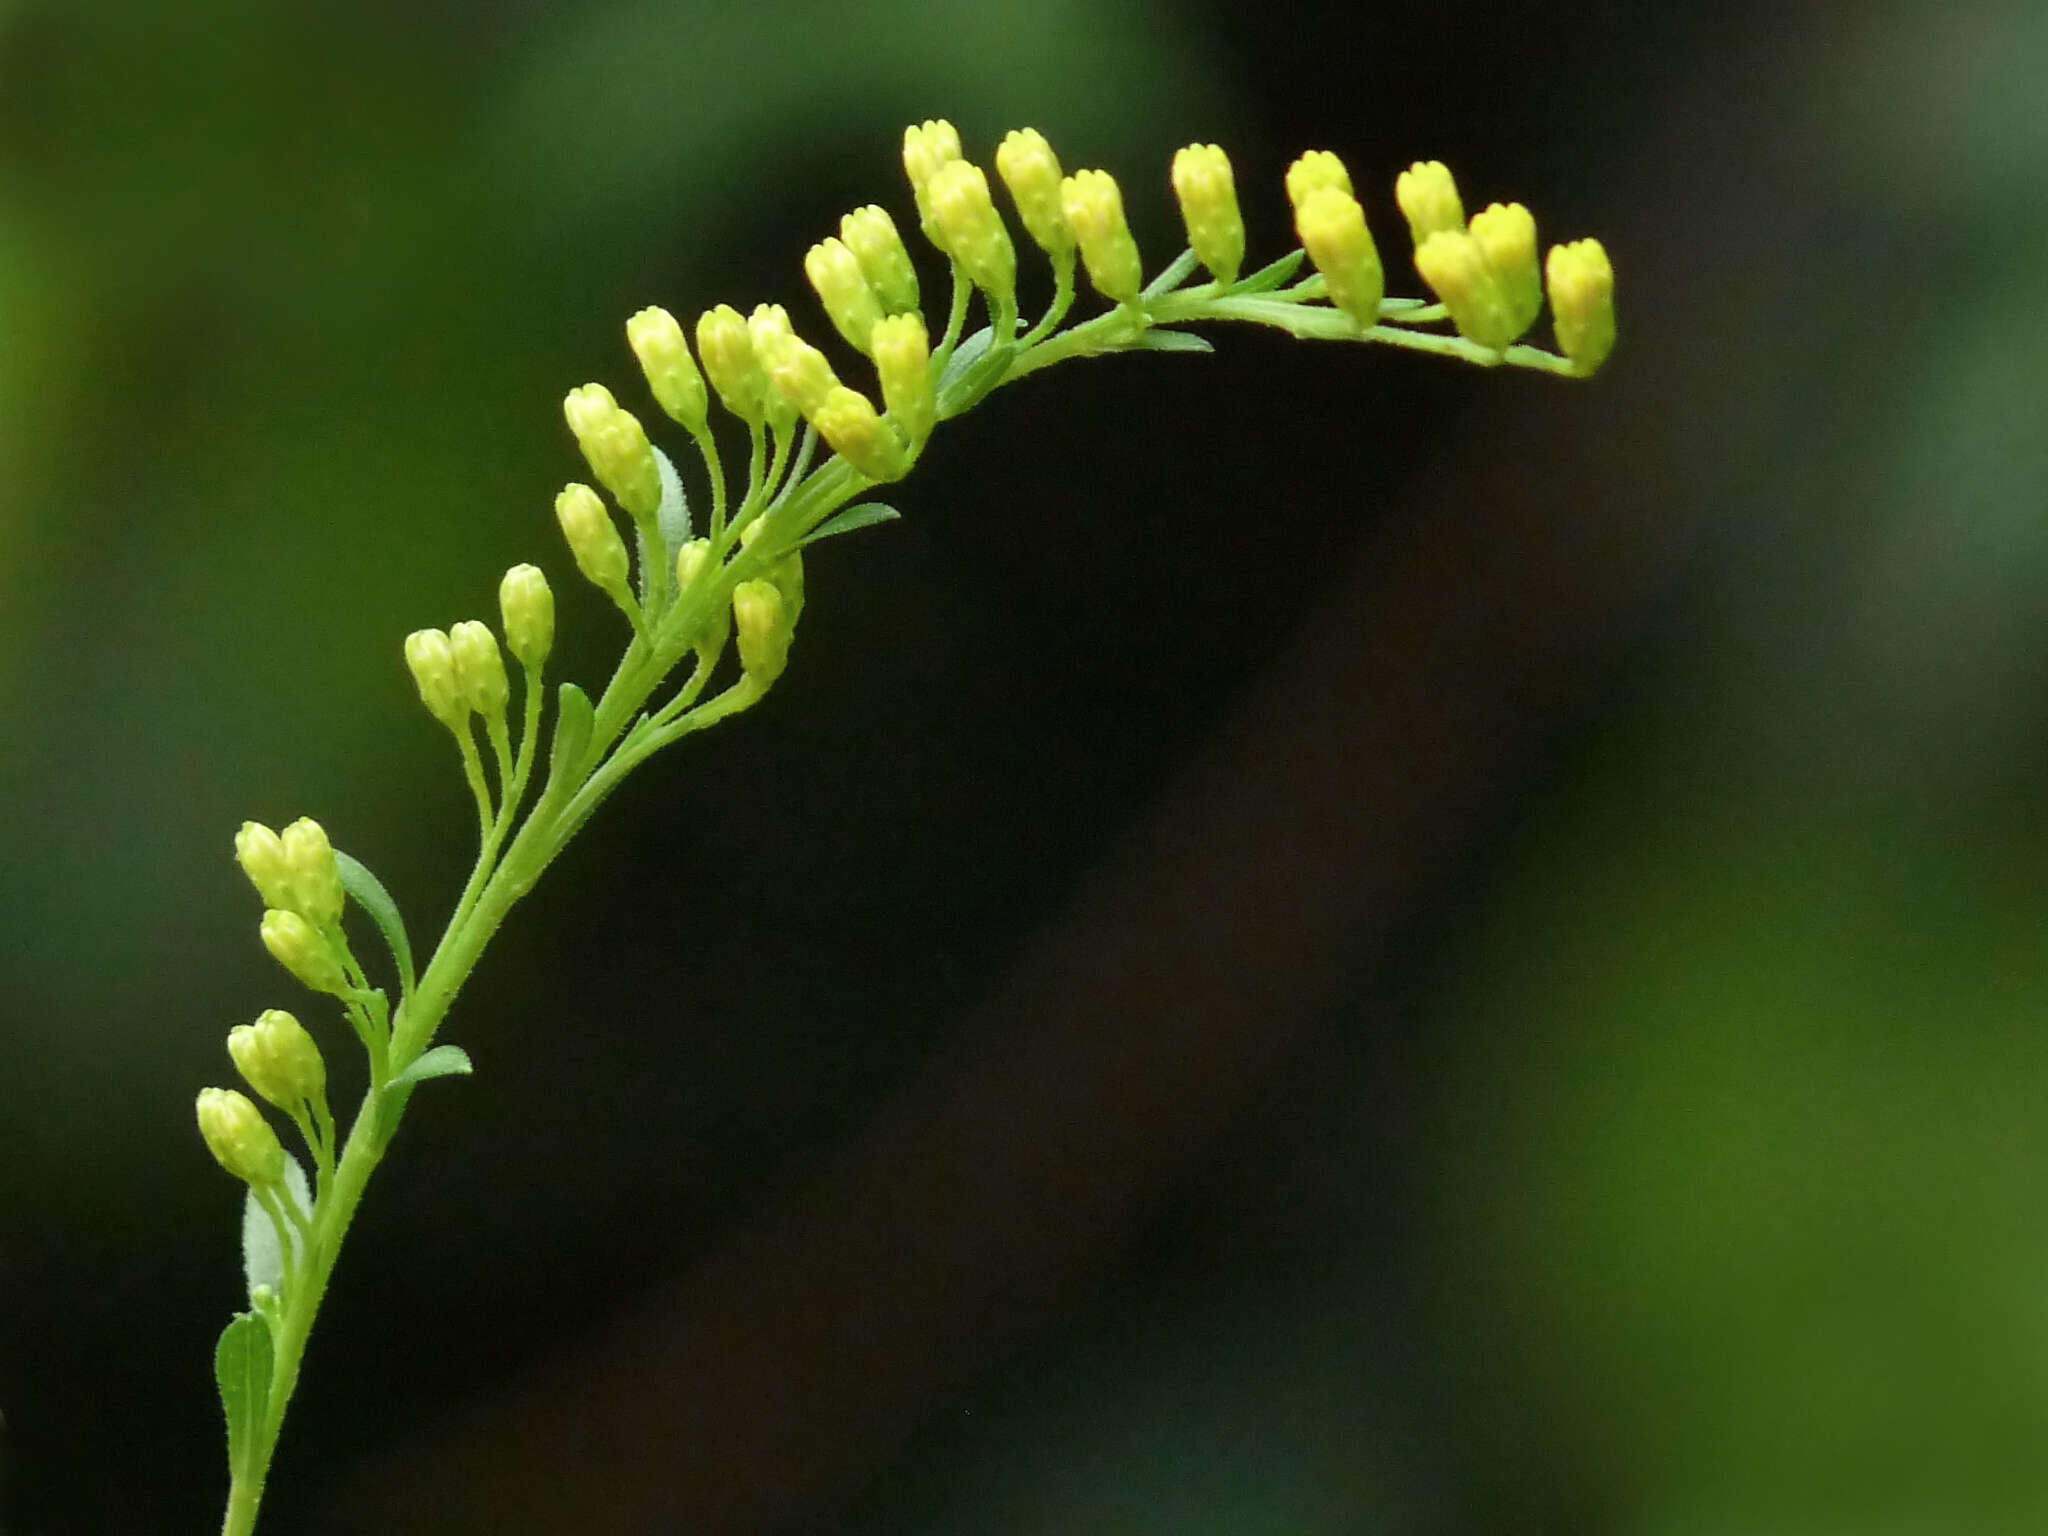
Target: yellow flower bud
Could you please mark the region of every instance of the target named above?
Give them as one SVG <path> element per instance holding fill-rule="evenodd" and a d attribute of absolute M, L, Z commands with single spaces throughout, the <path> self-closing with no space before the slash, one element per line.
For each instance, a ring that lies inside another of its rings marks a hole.
<path fill-rule="evenodd" d="M 709 539 L 701 537 L 687 541 L 677 549 L 675 569 L 676 589 L 679 594 L 687 591 L 698 576 L 705 568 L 711 556 L 711 545 Z M 756 525 L 748 524 L 749 530 Z"/>
<path fill-rule="evenodd" d="M 571 392 L 564 400 L 564 415 L 594 475 L 635 519 L 652 519 L 658 511 L 662 492 L 659 472 L 649 443 L 639 420 L 619 406 L 606 387 L 591 382 Z"/>
<path fill-rule="evenodd" d="M 796 336 L 781 305 L 759 305 L 748 322 L 756 354 L 762 360 L 778 395 L 807 419 L 839 381 L 823 353 Z"/>
<path fill-rule="evenodd" d="M 261 1014 L 254 1023 L 236 1026 L 228 1033 L 228 1052 L 247 1083 L 267 1102 L 293 1113 L 303 1104 L 323 1101 L 326 1078 L 324 1060 L 311 1036 L 290 1013 L 272 1008 Z"/>
<path fill-rule="evenodd" d="M 765 417 L 770 387 L 765 368 L 755 354 L 747 321 L 730 305 L 720 305 L 699 317 L 696 340 L 705 373 L 728 411 L 750 425 L 759 425 Z"/>
<path fill-rule="evenodd" d="M 1181 208 L 1191 248 L 1217 281 L 1226 285 L 1236 281 L 1245 252 L 1245 232 L 1235 191 L 1233 170 L 1225 153 L 1219 146 L 1195 144 L 1179 149 L 1172 164 L 1171 181 Z"/>
<path fill-rule="evenodd" d="M 1540 314 L 1543 301 L 1543 285 L 1538 265 L 1536 225 L 1531 212 L 1522 204 L 1493 204 L 1470 219 L 1470 233 L 1500 287 L 1508 312 L 1510 325 L 1516 338 L 1527 332 Z"/>
<path fill-rule="evenodd" d="M 926 188 L 935 173 L 946 163 L 961 158 L 962 150 L 957 131 L 946 120 L 929 120 L 905 129 L 903 149 L 903 163 L 911 184 L 925 235 L 943 251 L 947 249 L 927 203 Z"/>
<path fill-rule="evenodd" d="M 869 334 L 883 309 L 854 252 L 839 239 L 829 238 L 812 246 L 805 258 L 805 272 L 835 328 L 852 347 L 865 354 L 869 349 Z"/>
<path fill-rule="evenodd" d="M 629 561 L 626 548 L 614 522 L 596 493 L 584 484 L 572 483 L 557 495 L 555 507 L 558 523 L 579 569 L 590 582 L 619 602 L 628 596 Z"/>
<path fill-rule="evenodd" d="M 765 579 L 741 582 L 733 589 L 732 604 L 740 662 L 747 677 L 764 688 L 772 684 L 785 669 L 794 626 L 787 620 L 783 595 L 774 583 Z"/>
<path fill-rule="evenodd" d="M 279 834 L 262 824 L 247 820 L 238 831 L 235 838 L 235 858 L 267 907 L 289 905 L 291 900 L 290 869 Z"/>
<path fill-rule="evenodd" d="M 501 582 L 499 599 L 507 646 L 524 667 L 535 670 L 543 664 L 552 648 L 555 618 L 552 591 L 543 572 L 532 564 L 522 564 L 509 568 Z"/>
<path fill-rule="evenodd" d="M 1434 232 L 1463 229 L 1466 221 L 1462 203 L 1453 175 L 1441 161 L 1415 162 L 1396 179 L 1396 200 L 1410 227 L 1413 243 L 1418 247 Z"/>
<path fill-rule="evenodd" d="M 903 444 L 888 424 L 883 422 L 866 396 L 847 387 L 834 385 L 810 417 L 813 426 L 839 456 L 868 478 L 882 482 L 898 479 L 908 472 L 909 458 Z"/>
<path fill-rule="evenodd" d="M 1361 326 L 1375 325 L 1384 291 L 1384 274 L 1375 245 L 1365 223 L 1362 209 L 1354 197 L 1331 183 L 1310 190 L 1297 205 L 1296 227 L 1305 249 L 1325 279 L 1331 303 Z"/>
<path fill-rule="evenodd" d="M 1415 263 L 1424 280 L 1441 299 L 1460 333 L 1481 346 L 1503 351 L 1520 333 L 1509 299 L 1487 261 L 1482 247 L 1469 231 L 1439 231 L 1429 236 L 1416 251 Z"/>
<path fill-rule="evenodd" d="M 1081 170 L 1064 179 L 1061 186 L 1062 213 L 1078 244 L 1092 284 L 1106 297 L 1121 303 L 1135 302 L 1142 288 L 1142 261 L 1125 218 L 1120 189 L 1112 176 L 1102 170 Z"/>
<path fill-rule="evenodd" d="M 469 619 L 451 626 L 449 634 L 458 687 L 469 709 L 488 718 L 502 716 L 509 698 L 509 685 L 498 642 L 485 623 Z"/>
<path fill-rule="evenodd" d="M 953 159 L 938 167 L 925 185 L 926 204 L 931 218 L 943 232 L 942 247 L 957 260 L 975 285 L 997 302 L 1010 302 L 1015 294 L 1016 261 L 1013 243 L 992 202 L 984 171 L 965 159 Z"/>
<path fill-rule="evenodd" d="M 404 643 L 404 656 L 426 708 L 433 717 L 452 730 L 463 730 L 469 711 L 457 684 L 453 658 L 448 635 L 439 629 L 425 629 L 408 635 Z"/>
<path fill-rule="evenodd" d="M 786 620 L 792 629 L 800 617 L 805 601 L 805 587 L 803 557 L 800 549 L 792 549 L 764 573 L 764 579 L 771 581 L 782 595 Z M 767 525 L 758 519 L 741 530 L 741 545 L 750 548 Z"/>
<path fill-rule="evenodd" d="M 915 313 L 886 317 L 876 325 L 872 334 L 873 355 L 886 409 L 913 444 L 923 442 L 935 423 L 936 399 L 931 375 L 929 339 L 923 320 Z"/>
<path fill-rule="evenodd" d="M 252 1101 L 234 1089 L 206 1088 L 197 1095 L 196 1110 L 199 1129 L 212 1155 L 227 1172 L 245 1182 L 263 1189 L 277 1184 L 284 1178 L 285 1153 L 275 1133 Z"/>
<path fill-rule="evenodd" d="M 839 240 L 854 254 L 885 315 L 917 311 L 919 292 L 916 273 L 893 220 L 883 208 L 869 204 L 842 217 Z"/>
<path fill-rule="evenodd" d="M 280 844 L 288 872 L 287 887 L 288 900 L 280 904 L 299 914 L 316 928 L 330 928 L 340 921 L 346 898 L 334 852 L 323 828 L 310 818 L 301 818 L 282 830 Z"/>
<path fill-rule="evenodd" d="M 691 354 L 679 323 L 671 313 L 659 307 L 647 307 L 628 320 L 625 332 L 654 396 L 665 412 L 695 437 L 706 430 L 708 399 L 704 378 Z"/>
<path fill-rule="evenodd" d="M 1298 212 L 1304 202 L 1313 192 L 1331 186 L 1349 195 L 1353 194 L 1353 186 L 1348 171 L 1339 157 L 1332 152 L 1318 150 L 1304 153 L 1285 172 L 1285 187 L 1290 203 Z"/>
<path fill-rule="evenodd" d="M 297 912 L 272 908 L 265 913 L 259 930 L 262 941 L 275 960 L 312 991 L 345 996 L 349 988 L 340 957 L 330 940 Z"/>
<path fill-rule="evenodd" d="M 1068 255 L 1075 249 L 1075 238 L 1066 221 L 1061 202 L 1062 167 L 1045 138 L 1037 129 L 1027 128 L 1009 132 L 996 151 L 996 169 L 1009 190 L 1023 224 L 1035 243 L 1055 258 Z"/>
<path fill-rule="evenodd" d="M 1551 309 L 1558 345 L 1580 375 L 1590 375 L 1606 360 L 1615 345 L 1616 325 L 1613 297 L 1614 273 L 1608 256 L 1599 240 L 1588 238 L 1550 249 L 1546 271 Z"/>

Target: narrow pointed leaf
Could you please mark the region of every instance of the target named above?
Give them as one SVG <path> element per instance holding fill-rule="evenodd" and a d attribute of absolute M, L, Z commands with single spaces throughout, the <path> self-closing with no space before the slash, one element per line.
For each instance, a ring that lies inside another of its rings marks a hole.
<path fill-rule="evenodd" d="M 453 1075 L 471 1075 L 474 1069 L 470 1058 L 462 1048 L 451 1044 L 442 1044 L 429 1049 L 386 1083 L 386 1091 L 409 1088 L 421 1082 L 434 1078 Z"/>
<path fill-rule="evenodd" d="M 797 543 L 796 548 L 800 548 L 827 538 L 884 522 L 898 519 L 902 516 L 895 508 L 876 502 L 865 502 L 844 509 L 827 519 Z"/>
<path fill-rule="evenodd" d="M 1233 295 L 1253 295 L 1273 291 L 1286 283 L 1306 260 L 1306 250 L 1296 249 L 1239 281 L 1228 290 Z"/>
<path fill-rule="evenodd" d="M 1213 353 L 1213 345 L 1205 338 L 1194 333 L 1162 329 L 1147 329 L 1135 344 L 1135 349 L 1185 353 Z"/>
<path fill-rule="evenodd" d="M 407 932 L 397 905 L 379 879 L 362 863 L 346 853 L 336 850 L 335 857 L 342 883 L 349 896 L 371 917 L 389 948 L 399 972 L 402 995 L 409 995 L 415 988 L 414 962 Z"/>

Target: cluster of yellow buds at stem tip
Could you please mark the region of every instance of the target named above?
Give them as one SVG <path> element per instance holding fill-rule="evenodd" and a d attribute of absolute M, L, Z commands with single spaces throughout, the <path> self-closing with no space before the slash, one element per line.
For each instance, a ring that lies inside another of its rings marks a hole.
<path fill-rule="evenodd" d="M 340 921 L 345 895 L 333 849 L 322 826 L 308 818 L 302 818 L 286 827 L 281 835 L 260 823 L 246 821 L 235 837 L 236 859 L 267 906 L 294 912 L 318 929 L 330 928 Z"/>
<path fill-rule="evenodd" d="M 1417 247 L 1415 261 L 1418 271 L 1443 302 L 1460 333 L 1483 346 L 1503 351 L 1529 329 L 1541 311 L 1542 287 L 1537 264 L 1537 237 L 1533 216 L 1520 204 L 1494 204 L 1472 217 L 1466 230 L 1437 230 Z"/>
<path fill-rule="evenodd" d="M 1362 208 L 1352 193 L 1350 175 L 1337 156 L 1327 151 L 1312 151 L 1294 162 L 1286 176 L 1286 187 L 1295 210 L 1296 227 L 1304 248 L 1325 280 L 1329 301 L 1363 328 L 1376 324 L 1384 291 L 1384 273 L 1377 249 L 1365 222 Z"/>
<path fill-rule="evenodd" d="M 296 1112 L 302 1104 L 322 1102 L 326 1080 L 324 1061 L 311 1036 L 291 1013 L 273 1008 L 262 1013 L 253 1024 L 238 1025 L 229 1032 L 226 1048 L 245 1081 L 266 1101 L 288 1112 Z"/>

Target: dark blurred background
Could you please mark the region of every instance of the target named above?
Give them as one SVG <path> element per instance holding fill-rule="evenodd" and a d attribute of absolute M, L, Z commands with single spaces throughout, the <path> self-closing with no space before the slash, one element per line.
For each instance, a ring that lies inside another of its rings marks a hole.
<path fill-rule="evenodd" d="M 479 1075 L 425 1090 L 355 1229 L 286 1435 L 266 1528 L 281 1532 L 1362 1533 L 1817 1536 L 2048 1530 L 2048 497 L 2047 10 L 2031 0 L 1764 5 L 890 3 L 0 0 L 0 1526 L 9 1536 L 211 1530 L 224 1483 L 209 1348 L 238 1295 L 237 1197 L 192 1130 L 192 1092 L 227 1077 L 223 1032 L 268 1005 L 298 1006 L 351 1084 L 343 1033 L 263 956 L 229 841 L 239 821 L 312 815 L 383 876 L 428 939 L 471 855 L 465 791 L 398 660 L 405 631 L 490 611 L 499 571 L 533 558 L 557 578 L 565 674 L 595 683 L 620 637 L 557 547 L 548 499 L 580 467 L 558 416 L 565 388 L 598 377 L 642 405 L 619 328 L 633 308 L 782 301 L 818 334 L 799 259 L 855 203 L 909 207 L 895 156 L 905 121 L 949 115 L 978 159 L 1021 123 L 1120 177 L 1150 266 L 1178 248 L 1165 164 L 1194 138 L 1232 151 L 1257 261 L 1291 245 L 1278 175 L 1307 146 L 1347 157 L 1400 292 L 1415 292 L 1390 184 L 1411 159 L 1445 157 L 1475 205 L 1519 197 L 1550 239 L 1600 233 L 1619 267 L 1622 349 L 1592 385 L 1231 332 L 1213 356 L 1100 359 L 1020 384 L 945 431 L 894 500 L 906 520 L 818 550 L 793 668 L 766 706 L 642 771 L 513 918 L 450 1022 Z"/>

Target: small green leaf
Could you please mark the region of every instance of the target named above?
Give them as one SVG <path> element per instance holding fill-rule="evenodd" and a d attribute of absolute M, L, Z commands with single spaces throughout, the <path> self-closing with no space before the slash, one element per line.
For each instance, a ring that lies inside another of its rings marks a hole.
<path fill-rule="evenodd" d="M 568 788 L 567 778 L 578 769 L 594 723 L 594 707 L 584 692 L 574 683 L 565 683 L 561 685 L 550 755 L 549 788 L 560 786 Z"/>
<path fill-rule="evenodd" d="M 993 341 L 993 330 L 984 326 L 958 343 L 937 383 L 935 392 L 941 397 L 972 367 L 981 360 Z"/>
<path fill-rule="evenodd" d="M 471 1075 L 474 1069 L 470 1058 L 462 1048 L 451 1044 L 443 1044 L 431 1048 L 423 1053 L 386 1083 L 385 1090 L 407 1089 L 429 1079 L 453 1075 Z"/>
<path fill-rule="evenodd" d="M 1297 249 L 1242 279 L 1227 291 L 1232 295 L 1253 295 L 1273 291 L 1286 283 L 1307 259 L 1305 250 Z"/>
<path fill-rule="evenodd" d="M 239 1474 L 249 1472 L 260 1443 L 267 1414 L 272 1368 L 272 1343 L 270 1327 L 262 1317 L 252 1313 L 237 1313 L 223 1331 L 216 1346 L 215 1371 L 226 1423 L 229 1461 Z"/>
<path fill-rule="evenodd" d="M 252 1299 L 258 1286 L 265 1286 L 278 1295 L 284 1294 L 286 1268 L 284 1248 L 280 1243 L 276 1227 L 255 1197 L 252 1190 L 245 1193 L 242 1229 L 242 1249 L 247 1287 Z M 294 1203 L 302 1213 L 310 1216 L 314 1199 L 304 1171 L 293 1155 L 286 1153 L 285 1198 Z"/>
<path fill-rule="evenodd" d="M 1204 337 L 1191 333 L 1165 329 L 1148 329 L 1134 344 L 1134 349 L 1186 353 L 1213 353 L 1213 345 Z"/>
<path fill-rule="evenodd" d="M 662 490 L 661 500 L 657 513 L 657 521 L 670 558 L 685 543 L 692 537 L 692 520 L 684 486 L 672 461 L 662 450 L 657 447 L 652 449 L 657 464 Z"/>
<path fill-rule="evenodd" d="M 1161 271 L 1143 290 L 1140 297 L 1147 300 L 1155 298 L 1178 287 L 1192 274 L 1198 259 L 1192 248 L 1186 249 L 1166 268 Z"/>
<path fill-rule="evenodd" d="M 865 502 L 844 509 L 827 519 L 799 541 L 796 547 L 801 548 L 826 538 L 849 532 L 883 522 L 900 519 L 901 515 L 895 508 L 876 502 Z"/>
<path fill-rule="evenodd" d="M 372 919 L 387 943 L 399 971 L 402 993 L 408 995 L 415 989 L 414 963 L 408 936 L 398 907 L 379 879 L 362 863 L 346 853 L 336 850 L 335 858 L 344 889 Z"/>

